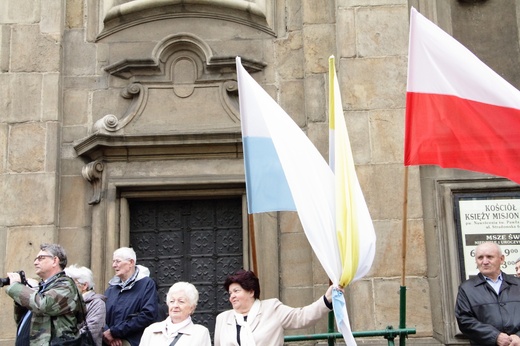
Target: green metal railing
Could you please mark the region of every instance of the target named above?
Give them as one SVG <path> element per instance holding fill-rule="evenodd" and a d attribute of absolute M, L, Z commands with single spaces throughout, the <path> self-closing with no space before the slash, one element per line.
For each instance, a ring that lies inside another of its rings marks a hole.
<path fill-rule="evenodd" d="M 376 337 L 381 336 L 388 340 L 388 346 L 394 346 L 394 340 L 396 337 L 400 337 L 400 340 L 404 340 L 408 335 L 416 333 L 416 330 L 412 328 L 398 329 L 394 329 L 390 325 L 387 329 L 383 330 L 366 331 L 354 332 L 352 333 L 355 338 L 366 337 Z M 332 332 L 334 333 L 328 333 L 305 335 L 293 335 L 284 337 L 284 342 L 308 341 L 309 340 L 328 340 L 328 345 L 330 346 L 334 345 L 337 339 L 342 340 L 342 333 Z"/>
<path fill-rule="evenodd" d="M 352 333 L 354 338 L 367 337 L 376 337 L 381 336 L 388 340 L 388 346 L 394 346 L 394 339 L 399 336 L 399 346 L 405 346 L 405 341 L 409 334 L 416 334 L 416 329 L 412 328 L 406 328 L 406 286 L 400 286 L 400 305 L 399 310 L 400 314 L 399 323 L 399 328 L 395 329 L 391 326 L 389 326 L 384 330 L 365 331 L 355 332 Z M 331 346 L 335 345 L 336 339 L 342 339 L 342 334 L 334 331 L 334 325 L 335 325 L 333 312 L 330 312 L 328 316 L 328 333 L 304 335 L 293 335 L 284 337 L 284 342 L 290 342 L 314 340 L 328 340 L 328 345 Z"/>

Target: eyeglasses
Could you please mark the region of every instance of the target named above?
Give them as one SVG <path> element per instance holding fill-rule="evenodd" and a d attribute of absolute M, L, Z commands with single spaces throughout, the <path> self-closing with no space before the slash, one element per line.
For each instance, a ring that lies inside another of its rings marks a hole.
<path fill-rule="evenodd" d="M 43 259 L 47 257 L 52 258 L 56 257 L 52 255 L 40 255 L 38 256 L 34 259 L 34 261 L 38 261 L 39 262 L 43 260 Z"/>

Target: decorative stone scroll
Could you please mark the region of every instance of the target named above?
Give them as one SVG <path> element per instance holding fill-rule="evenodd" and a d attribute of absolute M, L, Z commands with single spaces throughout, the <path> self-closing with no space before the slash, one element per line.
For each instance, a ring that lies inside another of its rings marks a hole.
<path fill-rule="evenodd" d="M 102 173 L 104 169 L 104 164 L 100 159 L 95 161 L 91 162 L 84 166 L 82 170 L 82 175 L 84 179 L 90 182 L 93 188 L 93 194 L 91 198 L 88 203 L 90 205 L 97 204 L 101 201 L 102 181 Z"/>

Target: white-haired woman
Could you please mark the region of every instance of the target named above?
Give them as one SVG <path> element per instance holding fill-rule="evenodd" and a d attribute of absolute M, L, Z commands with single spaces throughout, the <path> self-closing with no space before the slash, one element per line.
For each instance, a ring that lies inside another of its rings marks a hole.
<path fill-rule="evenodd" d="M 97 346 L 102 346 L 102 335 L 105 322 L 106 312 L 106 308 L 105 304 L 106 298 L 103 294 L 97 294 L 94 290 L 94 283 L 92 271 L 86 267 L 79 267 L 75 264 L 65 268 L 65 273 L 74 280 L 86 304 L 87 309 L 86 314 L 86 322 L 95 342 Z"/>
<path fill-rule="evenodd" d="M 181 346 L 211 346 L 211 341 L 209 331 L 206 327 L 192 322 L 191 317 L 197 305 L 199 296 L 198 292 L 193 284 L 185 282 L 178 282 L 171 286 L 167 294 L 167 301 L 169 315 L 164 321 L 155 323 L 146 328 L 143 334 L 140 342 L 140 346 L 166 346 L 170 345 Z"/>

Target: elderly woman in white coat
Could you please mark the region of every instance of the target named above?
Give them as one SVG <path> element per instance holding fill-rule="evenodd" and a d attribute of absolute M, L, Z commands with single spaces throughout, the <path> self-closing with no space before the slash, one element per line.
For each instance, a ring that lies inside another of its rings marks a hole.
<path fill-rule="evenodd" d="M 209 330 L 205 327 L 201 325 L 193 323 L 191 316 L 195 310 L 198 302 L 199 295 L 197 290 L 193 284 L 185 282 L 178 282 L 171 286 L 167 294 L 166 300 L 169 315 L 164 321 L 155 323 L 149 326 L 145 329 L 140 342 L 139 346 L 191 346 L 195 345 L 200 346 L 211 346 L 211 340 Z"/>
<path fill-rule="evenodd" d="M 259 300 L 260 291 L 259 280 L 252 271 L 239 270 L 235 274 L 228 276 L 223 286 L 228 292 L 232 309 L 221 313 L 217 316 L 215 328 L 214 346 L 283 346 L 284 329 L 297 329 L 304 328 L 314 325 L 332 309 L 332 286 L 330 286 L 325 295 L 310 305 L 300 308 L 293 308 L 283 304 L 277 299 Z"/>

